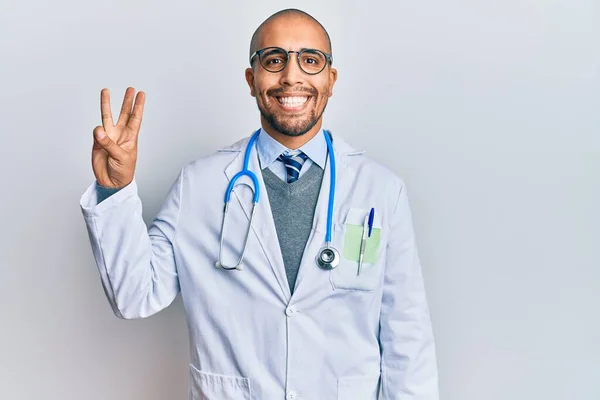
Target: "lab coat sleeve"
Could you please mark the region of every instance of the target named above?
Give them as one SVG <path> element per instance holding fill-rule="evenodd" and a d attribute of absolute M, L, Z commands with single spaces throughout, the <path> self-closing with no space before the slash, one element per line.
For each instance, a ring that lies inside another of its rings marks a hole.
<path fill-rule="evenodd" d="M 380 333 L 382 384 L 382 400 L 439 400 L 438 374 L 434 340 L 420 263 L 413 228 L 410 208 L 405 186 L 400 181 L 400 191 L 395 210 L 390 222 L 390 233 L 387 251 L 380 321 Z"/>
<path fill-rule="evenodd" d="M 94 258 L 99 272 L 103 288 L 114 313 L 117 317 L 125 319 L 143 318 L 154 314 L 171 304 L 180 290 L 175 260 L 173 243 L 176 234 L 180 211 L 182 184 L 185 169 L 183 169 L 171 187 L 166 199 L 148 228 L 142 217 L 142 204 L 138 194 L 137 184 L 135 179 L 127 186 L 98 203 L 96 182 L 91 185 L 81 197 L 80 204 L 90 241 Z"/>

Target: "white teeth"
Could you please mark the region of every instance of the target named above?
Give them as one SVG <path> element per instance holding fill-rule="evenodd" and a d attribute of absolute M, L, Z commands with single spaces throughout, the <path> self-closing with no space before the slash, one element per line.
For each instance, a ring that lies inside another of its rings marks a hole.
<path fill-rule="evenodd" d="M 298 107 L 304 104 L 308 99 L 308 97 L 280 97 L 279 96 L 278 101 L 282 104 L 289 107 Z"/>

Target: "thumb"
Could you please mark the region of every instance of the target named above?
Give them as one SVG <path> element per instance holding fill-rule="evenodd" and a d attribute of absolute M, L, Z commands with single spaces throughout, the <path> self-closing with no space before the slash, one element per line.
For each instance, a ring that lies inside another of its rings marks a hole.
<path fill-rule="evenodd" d="M 124 150 L 119 147 L 106 133 L 103 127 L 99 126 L 94 129 L 94 135 L 96 143 L 101 147 L 113 158 L 118 160 L 123 159 L 124 154 Z"/>

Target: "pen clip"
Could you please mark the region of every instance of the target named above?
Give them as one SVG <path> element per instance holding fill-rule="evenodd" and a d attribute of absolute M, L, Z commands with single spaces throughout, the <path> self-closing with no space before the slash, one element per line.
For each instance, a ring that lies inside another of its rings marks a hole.
<path fill-rule="evenodd" d="M 368 226 L 369 228 L 368 233 L 368 237 L 370 237 L 372 232 L 373 225 L 374 219 L 374 208 L 371 208 L 370 215 L 369 213 Z"/>

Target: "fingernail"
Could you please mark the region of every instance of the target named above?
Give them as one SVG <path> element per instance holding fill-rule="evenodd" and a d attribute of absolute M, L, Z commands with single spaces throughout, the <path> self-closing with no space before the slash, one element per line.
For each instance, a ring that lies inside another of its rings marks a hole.
<path fill-rule="evenodd" d="M 99 139 L 103 139 L 106 135 L 104 131 L 103 130 L 99 130 L 98 132 L 97 130 L 97 136 Z"/>

